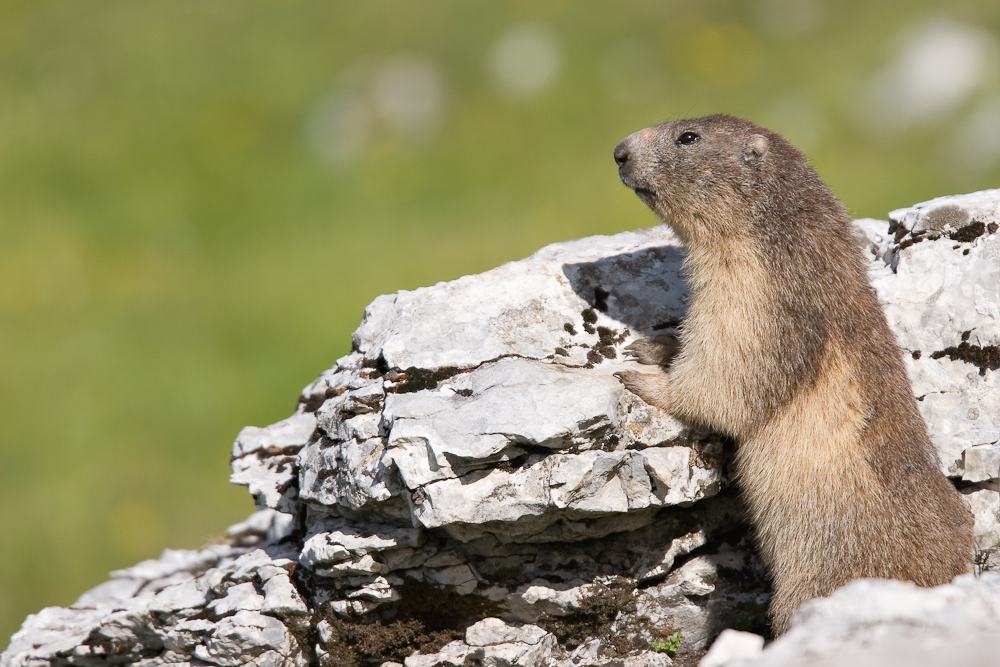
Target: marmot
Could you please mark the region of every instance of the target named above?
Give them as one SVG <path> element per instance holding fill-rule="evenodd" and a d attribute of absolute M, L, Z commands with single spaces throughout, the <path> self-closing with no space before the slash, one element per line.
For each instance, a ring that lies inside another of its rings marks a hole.
<path fill-rule="evenodd" d="M 865 260 L 844 208 L 797 149 L 778 134 L 737 117 L 714 115 L 697 119 L 668 122 L 636 132 L 619 143 L 614 152 L 622 182 L 671 227 L 686 246 L 685 266 L 692 292 L 688 312 L 679 329 L 676 356 L 668 341 L 642 340 L 629 347 L 640 362 L 664 366 L 664 371 L 651 374 L 627 371 L 616 374 L 628 390 L 683 421 L 730 435 L 737 441 L 736 476 L 746 502 L 762 556 L 775 581 L 770 613 L 776 635 L 786 630 L 790 616 L 803 601 L 828 594 L 849 580 L 868 577 L 895 578 L 926 586 L 942 584 L 971 569 L 974 552 L 971 511 L 941 472 L 896 342 L 868 279 Z"/>

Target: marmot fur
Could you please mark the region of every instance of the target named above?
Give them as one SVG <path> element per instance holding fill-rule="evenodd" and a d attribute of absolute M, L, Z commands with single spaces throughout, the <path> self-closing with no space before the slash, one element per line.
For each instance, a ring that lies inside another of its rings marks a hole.
<path fill-rule="evenodd" d="M 826 595 L 851 579 L 870 577 L 895 578 L 933 587 L 970 570 L 974 553 L 971 512 L 940 470 L 895 340 L 868 279 L 866 264 L 845 210 L 798 150 L 780 136 L 741 118 L 717 115 L 668 122 L 631 134 L 614 149 L 621 180 L 676 232 L 688 250 L 685 264 L 692 292 L 688 313 L 679 330 L 679 349 L 671 361 L 669 345 L 648 339 L 631 346 L 638 361 L 670 367 L 654 374 L 627 371 L 617 374 L 627 390 L 689 424 L 710 428 L 737 439 L 736 469 L 762 556 L 775 581 L 770 613 L 776 635 L 786 630 L 791 613 L 805 600 Z"/>

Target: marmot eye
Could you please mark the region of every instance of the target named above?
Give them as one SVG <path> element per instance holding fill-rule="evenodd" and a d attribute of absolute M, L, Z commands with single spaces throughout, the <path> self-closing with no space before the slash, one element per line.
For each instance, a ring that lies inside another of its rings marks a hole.
<path fill-rule="evenodd" d="M 690 145 L 695 143 L 700 140 L 700 136 L 693 132 L 688 131 L 681 134 L 676 141 L 677 144 L 682 145 Z"/>

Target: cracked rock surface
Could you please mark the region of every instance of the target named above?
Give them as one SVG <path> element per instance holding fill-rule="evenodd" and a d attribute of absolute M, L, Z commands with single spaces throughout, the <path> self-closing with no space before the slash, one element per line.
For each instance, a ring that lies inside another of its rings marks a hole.
<path fill-rule="evenodd" d="M 738 651 L 717 650 L 714 645 L 702 663 L 703 667 L 877 667 L 888 665 L 905 665 L 913 667 L 935 667 L 941 665 L 963 665 L 967 667 L 989 667 L 997 664 L 1000 644 L 1000 574 L 989 572 L 977 578 L 970 574 L 959 577 L 952 583 L 929 589 L 920 588 L 911 583 L 887 580 L 859 580 L 848 584 L 828 597 L 807 602 L 794 614 L 791 630 L 762 651 L 761 643 L 740 647 Z M 730 643 L 731 639 L 721 635 L 718 644 Z"/>
<path fill-rule="evenodd" d="M 731 441 L 684 426 L 623 390 L 613 373 L 630 367 L 621 350 L 638 337 L 674 333 L 684 314 L 686 296 L 680 244 L 665 227 L 559 243 L 482 274 L 377 299 L 367 308 L 350 352 L 303 391 L 295 415 L 269 427 L 243 429 L 232 448 L 232 482 L 247 486 L 261 510 L 231 529 L 228 543 L 194 551 L 173 551 L 118 573 L 69 608 L 48 608 L 28 618 L 0 659 L 1 665 L 213 664 L 357 666 L 389 662 L 412 667 L 455 665 L 659 666 L 671 664 L 667 639 L 683 634 L 678 660 L 691 665 L 724 628 L 767 634 L 768 583 L 741 518 L 743 510 L 730 482 Z M 891 213 L 889 221 L 858 220 L 859 236 L 871 253 L 871 277 L 905 353 L 915 390 L 945 472 L 954 479 L 975 513 L 982 569 L 999 568 L 1000 515 L 1000 190 L 939 199 Z M 729 633 L 712 661 L 757 659 L 758 640 Z M 970 592 L 985 579 L 954 584 Z M 914 599 L 939 593 L 915 588 Z"/>

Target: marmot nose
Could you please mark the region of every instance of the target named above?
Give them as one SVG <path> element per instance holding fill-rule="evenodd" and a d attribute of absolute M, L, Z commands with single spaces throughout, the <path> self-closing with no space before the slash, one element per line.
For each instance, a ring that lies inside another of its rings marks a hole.
<path fill-rule="evenodd" d="M 626 144 L 626 140 L 622 140 L 616 147 L 614 151 L 614 158 L 619 167 L 623 166 L 629 159 L 629 150 Z"/>

